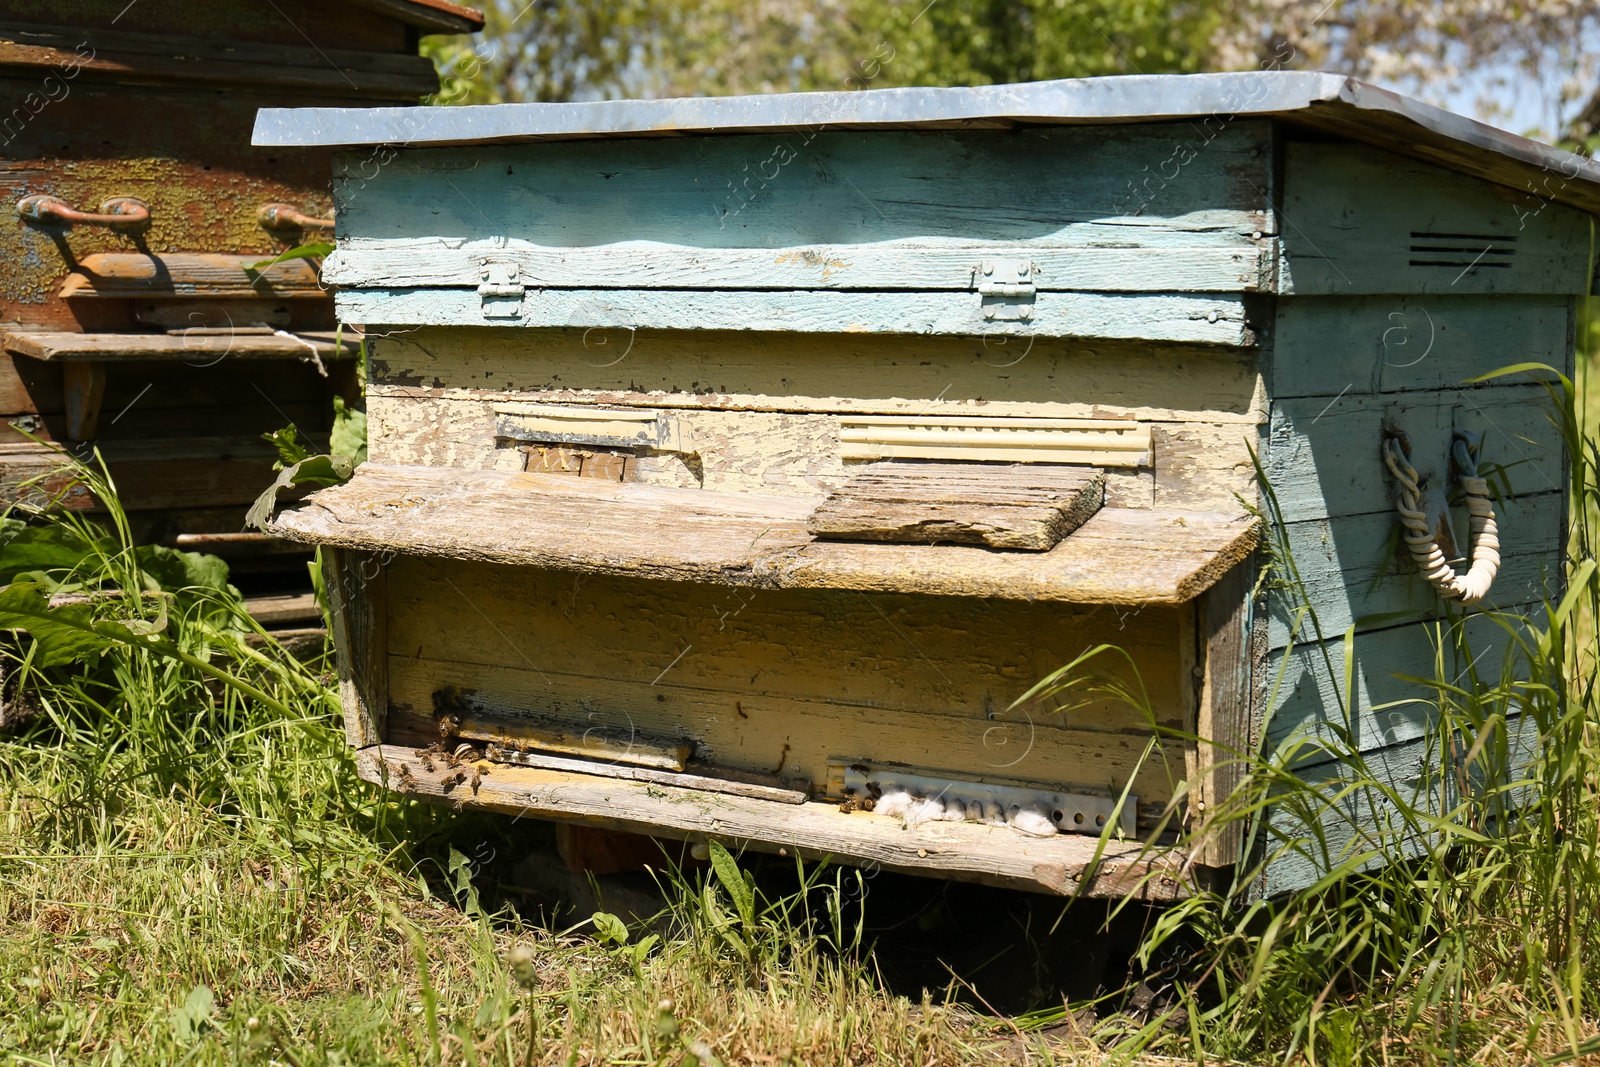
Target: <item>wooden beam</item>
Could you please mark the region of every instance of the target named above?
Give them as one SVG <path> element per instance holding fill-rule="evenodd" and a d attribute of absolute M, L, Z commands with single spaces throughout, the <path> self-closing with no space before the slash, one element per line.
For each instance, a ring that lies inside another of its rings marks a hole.
<path fill-rule="evenodd" d="M 72 362 L 63 365 L 63 379 L 68 439 L 72 441 L 89 441 L 95 437 L 105 389 L 105 370 L 101 364 Z"/>
<path fill-rule="evenodd" d="M 353 746 L 363 747 L 380 743 L 386 735 L 388 696 L 386 624 L 387 620 L 386 562 L 381 556 L 367 552 L 326 549 L 323 555 L 323 574 L 330 601 L 340 697 L 348 738 Z"/>
<path fill-rule="evenodd" d="M 1191 784 L 1191 826 L 1201 831 L 1201 841 L 1193 854 L 1196 863 L 1219 867 L 1234 864 L 1243 845 L 1244 821 L 1234 816 L 1212 830 L 1206 826 L 1244 779 L 1254 749 L 1252 736 L 1253 686 L 1252 640 L 1254 561 L 1247 558 L 1198 599 L 1196 604 L 1201 678 L 1192 729 L 1198 740 L 1191 743 L 1187 761 Z"/>
<path fill-rule="evenodd" d="M 1183 854 L 1134 842 L 1107 842 L 1077 833 L 1030 839 L 1006 827 L 950 822 L 926 823 L 908 831 L 899 819 L 859 812 L 846 815 L 831 801 L 791 804 L 658 784 L 484 762 L 454 767 L 432 757 L 429 771 L 419 749 L 384 744 L 363 749 L 357 756 L 359 773 L 367 780 L 415 797 L 538 819 L 556 819 L 678 839 L 717 840 L 763 852 L 778 852 L 1053 895 L 1174 901 L 1193 892 L 1183 873 Z"/>

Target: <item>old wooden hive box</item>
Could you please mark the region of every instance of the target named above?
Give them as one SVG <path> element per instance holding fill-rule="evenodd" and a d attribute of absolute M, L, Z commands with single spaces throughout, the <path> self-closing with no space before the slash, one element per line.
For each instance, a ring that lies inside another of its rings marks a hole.
<path fill-rule="evenodd" d="M 322 620 L 308 589 L 306 548 L 243 529 L 247 506 L 272 478 L 277 452 L 262 436 L 292 423 L 315 449 L 326 446 L 337 398 L 359 405 L 355 341 L 337 335 L 334 308 L 310 258 L 273 259 L 286 250 L 329 237 L 328 148 L 251 148 L 250 127 L 260 106 L 411 104 L 440 87 L 432 62 L 416 54 L 420 34 L 476 31 L 483 17 L 445 0 L 282 0 L 281 8 L 246 0 L 7 0 L 0 18 L 0 199 L 7 221 L 0 229 L 0 503 L 104 511 L 70 472 L 62 452 L 103 457 L 136 541 L 222 555 L 260 622 L 305 631 Z"/>
<path fill-rule="evenodd" d="M 340 248 L 324 267 L 342 318 L 370 331 L 370 461 L 351 480 L 281 510 L 274 531 L 333 551 L 344 708 L 365 776 L 396 789 L 503 812 L 812 855 L 1055 893 L 1178 895 L 1240 857 L 1241 834 L 1219 831 L 1185 853 L 1173 834 L 1209 818 L 1240 778 L 1239 754 L 1297 743 L 1300 773 L 1337 780 L 1343 765 L 1315 742 L 1342 729 L 1397 786 L 1443 801 L 1434 705 L 1404 676 L 1435 672 L 1434 622 L 1462 607 L 1529 605 L 1560 583 L 1565 467 L 1540 374 L 1471 380 L 1510 363 L 1572 364 L 1576 299 L 1587 291 L 1600 168 L 1579 158 L 1342 77 L 1304 73 L 1247 73 L 758 97 L 425 109 L 263 111 L 257 144 L 347 146 L 334 171 Z M 1325 817 L 1333 846 L 1364 834 L 1381 812 L 1338 804 Z M 1314 856 L 1287 852 L 1257 887 L 1273 893 L 1316 876 Z M 1266 567 L 1271 529 L 1255 516 L 1277 517 L 1296 579 Z M 1099 680 L 1033 689 L 1067 666 Z M 1505 642 L 1488 642 L 1478 670 L 1495 675 Z"/>

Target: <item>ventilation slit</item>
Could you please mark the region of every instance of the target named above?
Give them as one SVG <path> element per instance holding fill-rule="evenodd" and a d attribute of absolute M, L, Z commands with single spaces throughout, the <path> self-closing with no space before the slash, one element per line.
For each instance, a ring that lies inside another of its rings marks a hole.
<path fill-rule="evenodd" d="M 1409 265 L 1420 267 L 1440 267 L 1461 270 L 1475 270 L 1481 268 L 1510 269 L 1516 248 L 1517 237 L 1512 235 L 1460 233 L 1425 231 L 1411 231 L 1410 258 Z"/>

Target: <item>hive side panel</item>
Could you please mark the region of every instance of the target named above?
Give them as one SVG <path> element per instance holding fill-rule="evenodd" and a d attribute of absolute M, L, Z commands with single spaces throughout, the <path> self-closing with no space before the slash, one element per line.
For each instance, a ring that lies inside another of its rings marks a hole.
<path fill-rule="evenodd" d="M 1368 147 L 1343 143 L 1290 142 L 1285 145 L 1283 264 L 1279 292 L 1301 295 L 1398 294 L 1570 294 L 1587 291 L 1589 260 L 1588 216 L 1530 193 L 1508 189 Z"/>
<path fill-rule="evenodd" d="M 1143 808 L 1170 797 L 1169 773 L 1157 754 L 1140 766 L 1151 731 L 1146 712 L 1081 688 L 1063 697 L 1013 708 L 1011 703 L 1039 680 L 1115 632 L 1137 665 L 1156 720 L 1176 729 L 1184 719 L 1177 656 L 1181 625 L 1178 609 L 1104 610 L 905 595 L 725 589 L 692 584 L 577 576 L 540 570 L 402 558 L 389 571 L 391 739 L 426 745 L 433 728 L 434 695 L 450 685 L 509 721 L 540 715 L 626 739 L 634 733 L 694 738 L 702 760 L 730 768 L 796 775 L 823 784 L 828 760 L 840 757 L 904 763 L 949 773 L 1066 782 L 1103 792 L 1121 788 L 1132 775 Z M 1089 665 L 1129 681 L 1127 669 L 1103 655 Z"/>

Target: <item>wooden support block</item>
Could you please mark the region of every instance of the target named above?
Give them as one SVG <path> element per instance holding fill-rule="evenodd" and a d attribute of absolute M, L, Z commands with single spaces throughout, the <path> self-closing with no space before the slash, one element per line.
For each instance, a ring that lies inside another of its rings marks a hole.
<path fill-rule="evenodd" d="M 63 366 L 63 375 L 68 439 L 74 441 L 87 441 L 95 438 L 105 387 L 105 371 L 102 365 L 91 363 L 68 363 Z"/>
<path fill-rule="evenodd" d="M 807 531 L 821 539 L 933 544 L 937 543 L 978 544 L 1007 549 L 1049 550 L 1103 506 L 1105 474 L 1089 466 L 1019 465 L 887 461 L 871 464 L 824 500 L 808 519 Z"/>
<path fill-rule="evenodd" d="M 1191 821 L 1202 828 L 1244 780 L 1254 749 L 1252 734 L 1253 714 L 1252 637 L 1255 566 L 1247 558 L 1198 599 L 1197 607 L 1197 644 L 1202 661 L 1193 731 L 1195 738 L 1185 756 L 1192 782 Z M 1234 816 L 1225 825 L 1204 834 L 1194 854 L 1197 863 L 1219 867 L 1234 864 L 1244 843 L 1244 820 Z"/>
<path fill-rule="evenodd" d="M 323 553 L 323 572 L 331 608 L 340 697 L 348 739 L 354 747 L 378 744 L 385 735 L 388 708 L 386 564 L 380 555 L 368 552 L 332 549 Z"/>

